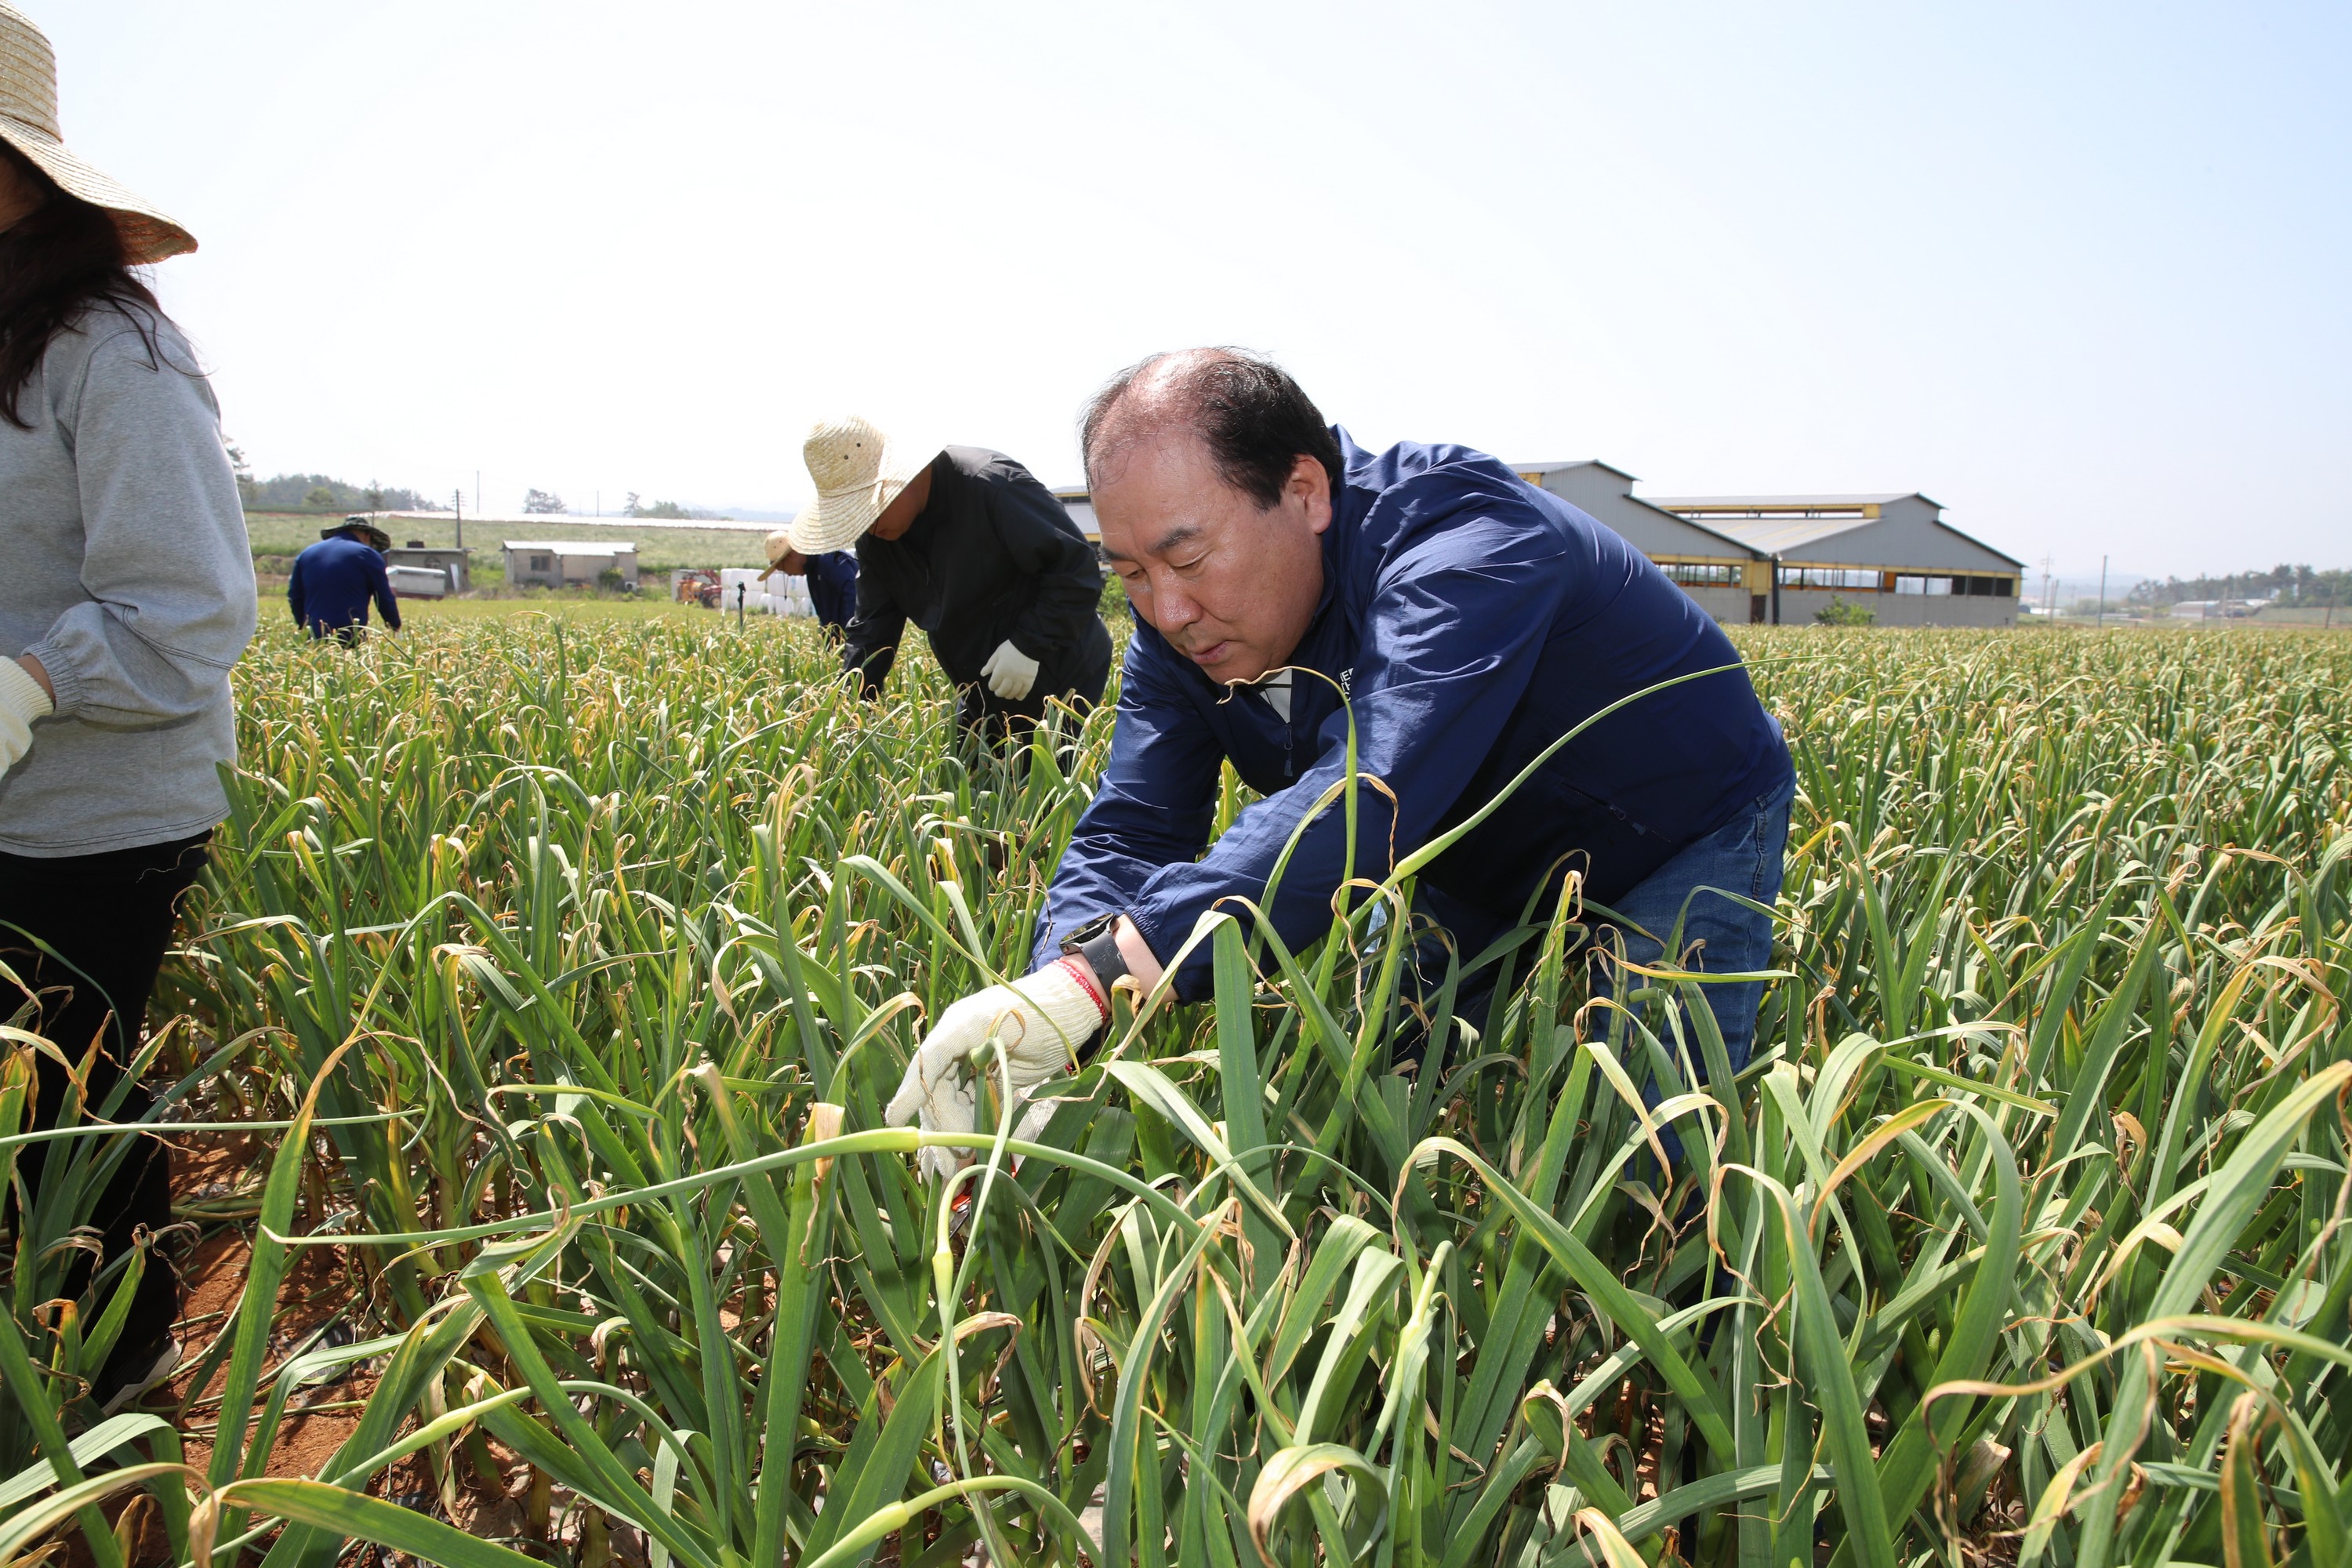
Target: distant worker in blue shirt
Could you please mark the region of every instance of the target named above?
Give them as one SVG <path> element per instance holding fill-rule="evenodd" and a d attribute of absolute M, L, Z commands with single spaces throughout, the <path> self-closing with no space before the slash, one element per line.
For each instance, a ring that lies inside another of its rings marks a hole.
<path fill-rule="evenodd" d="M 836 550 L 809 556 L 792 547 L 787 531 L 772 531 L 764 542 L 770 564 L 761 580 L 777 574 L 805 577 L 812 605 L 821 625 L 837 635 L 845 635 L 856 610 L 858 567 L 855 552 Z"/>
<path fill-rule="evenodd" d="M 971 1129 L 975 1104 L 965 1060 L 991 1035 L 1007 1042 L 1016 1091 L 1045 1084 L 1108 1019 L 1110 987 L 1125 975 L 1150 989 L 1208 911 L 1258 904 L 1294 951 L 1327 931 L 1342 880 L 1383 878 L 1397 860 L 1465 822 L 1578 724 L 1621 699 L 1675 677 L 1721 669 L 1643 698 L 1579 733 L 1418 876 L 1416 909 L 1446 931 L 1465 964 L 1524 918 L 1546 921 L 1570 870 L 1590 901 L 1614 912 L 1628 959 L 1654 963 L 1679 920 L 1678 960 L 1708 973 L 1751 973 L 1768 963 L 1795 775 L 1783 739 L 1724 632 L 1651 562 L 1613 531 L 1465 446 L 1403 443 L 1380 453 L 1360 448 L 1276 365 L 1232 350 L 1158 355 L 1115 377 L 1086 412 L 1081 442 L 1104 552 L 1135 609 L 1108 762 L 1051 883 L 1028 976 L 962 999 L 939 1016 L 889 1108 L 889 1121 L 953 1131 Z M 1346 773 L 1351 707 L 1361 776 L 1354 865 L 1347 865 L 1348 822 L 1336 805 L 1313 816 L 1266 905 L 1267 883 L 1293 833 Z M 1762 985 L 1748 981 L 1704 987 L 1735 1069 L 1748 1058 Z M 1260 796 L 1210 844 L 1224 762 Z M 1195 1001 L 1213 993 L 1209 944 L 1200 944 L 1175 973 L 1174 994 Z"/>
<path fill-rule="evenodd" d="M 355 645 L 368 623 L 368 605 L 372 597 L 389 629 L 399 630 L 402 623 L 397 603 L 386 572 L 384 554 L 391 547 L 390 534 L 363 517 L 353 515 L 339 525 L 322 529 L 320 542 L 305 549 L 296 559 L 288 585 L 288 601 L 296 623 L 307 626 L 315 639 L 333 634 L 348 646 Z"/>

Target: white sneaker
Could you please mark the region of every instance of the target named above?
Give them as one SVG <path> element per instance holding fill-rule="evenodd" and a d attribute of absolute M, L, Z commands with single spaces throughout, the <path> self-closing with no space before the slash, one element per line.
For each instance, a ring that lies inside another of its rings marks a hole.
<path fill-rule="evenodd" d="M 151 1363 L 143 1368 L 129 1375 L 125 1384 L 110 1396 L 100 1408 L 102 1415 L 111 1415 L 167 1381 L 176 1369 L 184 1354 L 183 1345 L 177 1340 L 166 1340 Z"/>

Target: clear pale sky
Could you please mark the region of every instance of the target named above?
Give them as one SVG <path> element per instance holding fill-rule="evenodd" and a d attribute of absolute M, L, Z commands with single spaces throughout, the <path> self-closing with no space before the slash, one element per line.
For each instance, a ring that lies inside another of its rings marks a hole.
<path fill-rule="evenodd" d="M 160 289 L 215 368 L 227 426 L 260 471 L 315 470 L 446 493 L 481 471 L 488 507 L 511 510 L 528 485 L 614 510 L 625 490 L 709 505 L 794 507 L 808 491 L 797 443 L 814 416 L 845 407 L 932 437 L 1002 447 L 1053 483 L 1076 478 L 1075 413 L 1106 374 L 1152 349 L 1230 341 L 1275 353 L 1360 440 L 1458 439 L 1518 460 L 1597 457 L 1638 475 L 1647 494 L 1924 489 L 1958 526 L 2063 575 L 2228 570 L 2289 561 L 2352 564 L 2352 6 L 2307 5 L 956 5 L 492 0 L 17 0 L 58 46 L 68 142 L 193 227 L 204 249 L 161 268 Z"/>

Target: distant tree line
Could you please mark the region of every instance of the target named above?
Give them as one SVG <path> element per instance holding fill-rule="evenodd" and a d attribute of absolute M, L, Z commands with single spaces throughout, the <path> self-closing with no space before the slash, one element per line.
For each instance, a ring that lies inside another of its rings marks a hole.
<path fill-rule="evenodd" d="M 636 492 L 628 492 L 623 513 L 626 517 L 654 520 L 691 521 L 727 521 L 728 514 L 711 510 L 686 507 L 674 501 L 663 500 L 645 504 Z"/>
<path fill-rule="evenodd" d="M 2144 580 L 2131 589 L 2126 603 L 2143 605 L 2168 605 L 2183 602 L 2274 598 L 2279 606 L 2319 608 L 2334 605 L 2352 607 L 2352 569 L 2316 571 L 2307 564 L 2280 565 L 2266 572 L 2250 572 L 2221 576 L 2173 577 Z"/>
<path fill-rule="evenodd" d="M 622 517 L 654 520 L 695 521 L 727 521 L 727 514 L 713 510 L 687 507 L 674 501 L 666 500 L 644 503 L 636 492 L 628 492 L 621 513 Z M 528 489 L 522 510 L 528 514 L 566 514 L 570 507 L 558 493 L 533 489 Z"/>
<path fill-rule="evenodd" d="M 409 489 L 371 483 L 357 485 L 322 474 L 280 474 L 265 479 L 240 473 L 238 482 L 243 504 L 247 510 L 330 511 L 428 510 L 426 500 Z"/>

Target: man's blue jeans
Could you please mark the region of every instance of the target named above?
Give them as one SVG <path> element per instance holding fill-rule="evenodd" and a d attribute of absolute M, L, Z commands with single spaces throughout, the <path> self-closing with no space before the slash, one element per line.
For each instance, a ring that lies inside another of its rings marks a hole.
<path fill-rule="evenodd" d="M 1623 931 L 1626 958 L 1654 966 L 1679 917 L 1683 929 L 1678 952 L 1696 970 L 1717 973 L 1755 972 L 1768 965 L 1774 937 L 1770 917 L 1706 889 L 1735 893 L 1769 910 L 1780 893 L 1794 780 L 1758 798 L 1726 826 L 1686 847 L 1610 908 L 1630 924 Z M 1751 1054 L 1762 983 L 1742 982 L 1703 986 L 1735 1072 L 1744 1067 Z M 1451 933 L 1454 952 L 1465 963 L 1509 928 L 1487 913 L 1461 904 L 1433 887 L 1423 886 L 1417 896 L 1423 912 Z M 1454 1006 L 1456 1015 L 1483 1024 L 1497 972 L 1491 966 L 1466 979 Z M 1423 995 L 1434 994 L 1445 971 L 1445 948 L 1432 941 L 1416 956 Z M 1580 960 L 1604 943 L 1614 951 L 1617 927 L 1604 923 L 1575 955 Z M 1399 1037 L 1397 1060 L 1418 1060 L 1423 1043 L 1416 1028 Z M 1607 976 L 1596 969 L 1595 993 L 1610 994 Z M 1536 950 L 1521 949 L 1520 973 Z M 1588 924 L 1600 917 L 1587 910 Z"/>
<path fill-rule="evenodd" d="M 1768 967 L 1774 941 L 1771 917 L 1722 894 L 1729 892 L 1769 910 L 1780 894 L 1794 779 L 1744 808 L 1731 822 L 1686 847 L 1610 908 L 1625 924 L 1604 924 L 1596 932 L 1595 945 L 1613 948 L 1621 931 L 1627 960 L 1648 967 L 1678 958 L 1682 968 L 1714 973 L 1757 972 Z M 1752 1051 L 1763 985 L 1759 981 L 1705 984 L 1702 989 L 1714 1015 L 1734 1072 L 1745 1067 Z M 1596 967 L 1595 994 L 1611 994 L 1605 966 Z M 1677 952 L 1669 956 L 1662 946 L 1680 921 Z M 1692 1058 L 1698 1061 L 1697 1042 L 1689 1040 Z"/>

